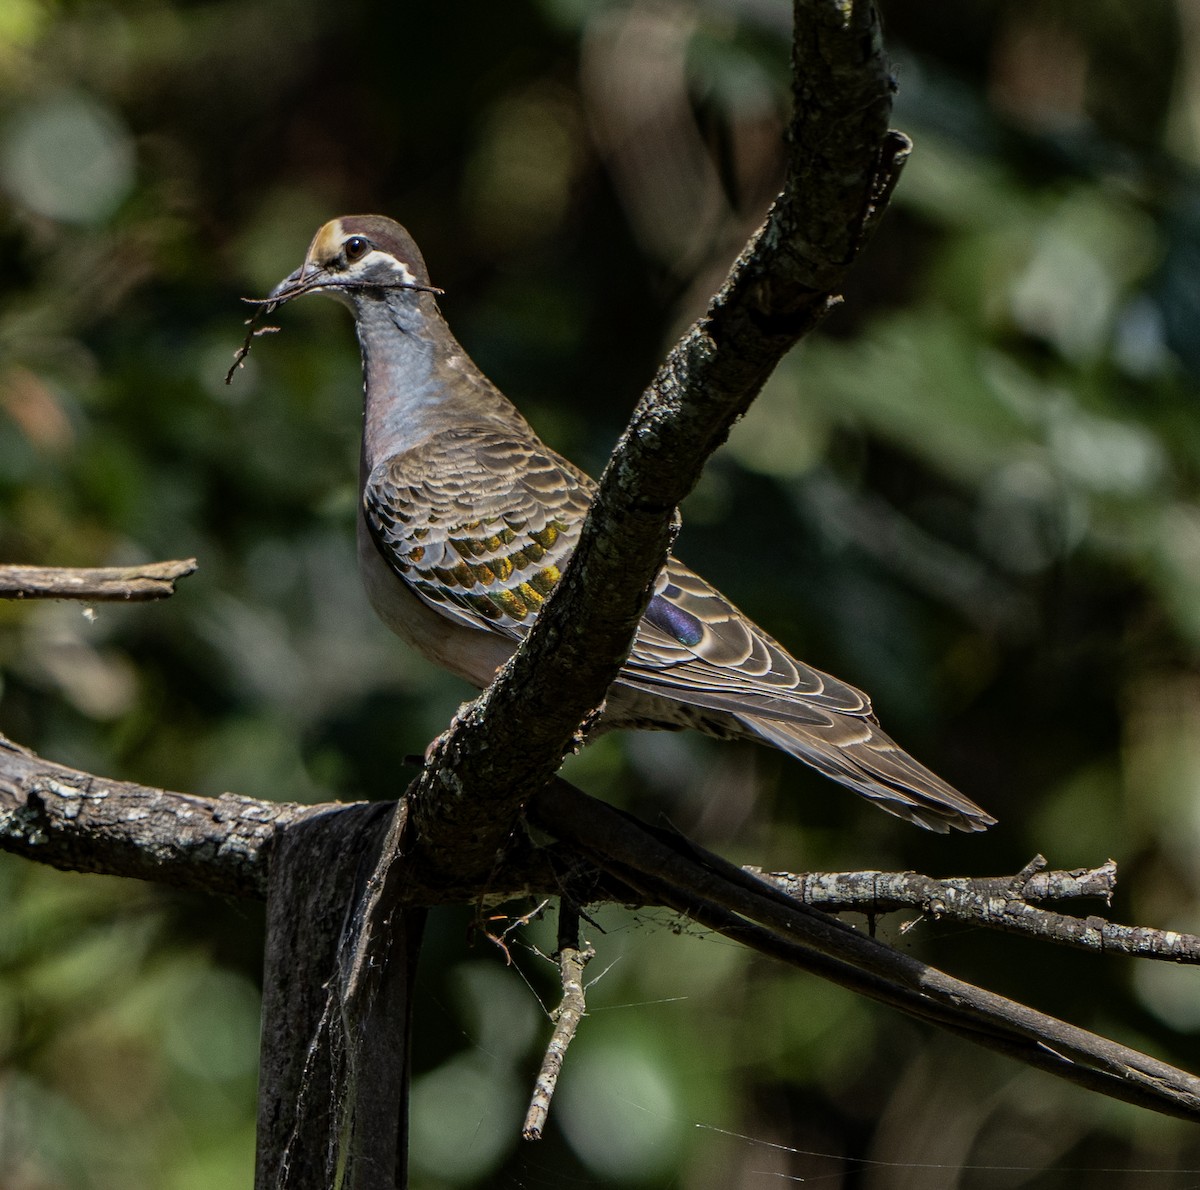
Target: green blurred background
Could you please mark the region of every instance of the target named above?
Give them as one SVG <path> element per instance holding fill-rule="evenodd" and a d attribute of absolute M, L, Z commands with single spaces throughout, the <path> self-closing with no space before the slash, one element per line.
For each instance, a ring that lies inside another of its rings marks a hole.
<path fill-rule="evenodd" d="M 197 555 L 202 569 L 164 606 L 0 605 L 1 730 L 55 760 L 149 784 L 311 801 L 394 796 L 410 776 L 400 758 L 422 750 L 468 692 L 407 652 L 371 617 L 352 560 L 360 376 L 349 320 L 329 302 L 290 305 L 229 387 L 222 382 L 253 297 L 298 265 L 315 227 L 340 213 L 375 210 L 401 218 L 424 249 L 452 326 L 479 362 L 561 451 L 597 472 L 662 352 L 715 286 L 777 186 L 788 81 L 789 6 L 781 0 L 403 4 L 378 0 L 0 0 L 0 560 L 76 566 Z M 884 14 L 900 87 L 895 120 L 918 144 L 889 216 L 822 333 L 787 360 L 687 504 L 679 552 L 806 659 L 867 687 L 891 732 L 1001 819 L 985 838 L 928 837 L 769 752 L 669 734 L 605 739 L 570 764 L 589 791 L 672 822 L 735 859 L 788 869 L 909 867 L 941 874 L 1013 872 L 1039 850 L 1057 867 L 1120 860 L 1119 920 L 1200 929 L 1200 15 L 1189 0 L 893 3 Z M 511 935 L 514 970 L 459 910 L 434 915 L 422 974 L 413 1127 L 417 1187 L 768 1187 L 799 1177 L 823 1187 L 1195 1187 L 1200 1151 L 1194 1128 L 1084 1094 L 652 913 L 602 912 L 586 1020 L 540 1146 L 516 1140 L 555 993 L 548 923 Z M 6 1190 L 186 1190 L 251 1184 L 261 910 L 113 879 L 69 876 L 0 856 L 0 1185 Z M 1200 1069 L 1199 977 L 1186 969 L 1073 954 L 977 931 L 892 919 L 881 930 L 909 952 L 1184 1065 Z"/>

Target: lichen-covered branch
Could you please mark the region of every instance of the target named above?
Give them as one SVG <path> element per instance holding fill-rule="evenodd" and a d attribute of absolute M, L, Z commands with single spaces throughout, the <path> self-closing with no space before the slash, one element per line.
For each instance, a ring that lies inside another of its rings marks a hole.
<path fill-rule="evenodd" d="M 1046 859 L 1039 854 L 1015 876 L 934 878 L 913 872 L 787 873 L 748 868 L 751 873 L 775 885 L 798 901 L 836 912 L 846 910 L 877 914 L 917 907 L 936 916 L 956 914 L 959 903 L 969 906 L 978 901 L 1007 897 L 1029 902 L 1084 898 L 1095 898 L 1110 901 L 1116 886 L 1117 864 L 1111 859 L 1098 867 L 1065 871 L 1049 871 Z"/>
<path fill-rule="evenodd" d="M 63 869 L 129 876 L 229 896 L 264 897 L 267 877 L 265 851 L 280 826 L 320 810 L 231 795 L 208 798 L 107 779 L 44 760 L 0 736 L 0 848 Z"/>
<path fill-rule="evenodd" d="M 333 830 L 352 832 L 360 815 L 378 815 L 380 807 L 362 803 L 307 806 L 231 794 L 210 798 L 103 778 L 46 760 L 0 736 L 0 849 L 63 869 L 129 876 L 222 895 L 261 898 L 267 888 L 269 848 L 278 831 L 315 818 L 328 822 Z M 914 908 L 936 920 L 943 917 L 1086 949 L 1180 962 L 1200 962 L 1200 939 L 1193 935 L 1050 912 L 1037 906 L 1036 901 L 1111 897 L 1117 879 L 1114 860 L 1092 869 L 1051 872 L 1041 856 L 1016 876 L 936 878 L 914 872 L 766 873 L 756 868 L 745 869 L 801 903 L 834 912 L 849 911 L 878 914 Z M 428 905 L 567 893 L 575 902 L 634 901 L 631 890 L 609 881 L 567 849 L 552 846 L 512 851 L 486 884 L 443 879 L 409 885 L 408 900 Z"/>
<path fill-rule="evenodd" d="M 61 869 L 131 877 L 219 895 L 262 899 L 267 893 L 272 845 L 281 831 L 318 821 L 349 844 L 365 819 L 376 819 L 389 808 L 379 803 L 330 803 L 311 805 L 277 802 L 229 793 L 213 798 L 105 778 L 40 758 L 29 750 L 0 735 L 0 849 Z M 434 886 L 413 882 L 408 891 L 412 903 L 433 904 L 477 901 L 484 891 L 498 899 L 562 890 L 585 900 L 605 895 L 597 873 L 576 867 L 555 847 L 514 851 L 493 885 L 485 891 L 476 883 L 444 879 Z"/>
<path fill-rule="evenodd" d="M 909 908 L 935 920 L 945 918 L 1043 939 L 1079 949 L 1193 964 L 1200 963 L 1200 937 L 1185 933 L 1117 924 L 1094 915 L 1083 918 L 1045 910 L 1032 902 L 1087 897 L 1109 900 L 1115 888 L 1116 862 L 1112 860 L 1097 868 L 1051 873 L 1043 856 L 1038 856 L 1014 877 L 965 877 L 937 879 L 914 872 L 896 873 L 871 872 L 802 874 L 753 872 L 800 902 L 838 912 L 851 910 L 874 915 Z"/>

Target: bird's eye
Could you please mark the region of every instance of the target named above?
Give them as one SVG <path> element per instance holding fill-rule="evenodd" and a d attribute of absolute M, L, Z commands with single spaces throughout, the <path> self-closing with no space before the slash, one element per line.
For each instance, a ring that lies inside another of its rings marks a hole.
<path fill-rule="evenodd" d="M 344 242 L 344 251 L 347 261 L 351 263 L 356 262 L 366 255 L 370 247 L 370 242 L 363 236 L 351 236 Z"/>

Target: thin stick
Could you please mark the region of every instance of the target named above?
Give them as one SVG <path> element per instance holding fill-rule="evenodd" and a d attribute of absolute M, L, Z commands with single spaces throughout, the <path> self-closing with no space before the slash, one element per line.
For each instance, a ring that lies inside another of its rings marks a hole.
<path fill-rule="evenodd" d="M 0 565 L 0 599 L 67 599 L 83 601 L 146 601 L 166 598 L 175 594 L 175 581 L 194 572 L 198 568 L 195 558 L 114 568 L 54 568 L 18 565 Z"/>
<path fill-rule="evenodd" d="M 587 964 L 595 955 L 595 949 L 589 944 L 579 947 L 579 910 L 560 900 L 557 957 L 559 962 L 562 991 L 562 1000 L 552 1016 L 555 1026 L 543 1059 L 522 1131 L 525 1140 L 539 1140 L 542 1136 L 550 1105 L 567 1050 L 586 1011 L 583 975 Z"/>
<path fill-rule="evenodd" d="M 225 376 L 225 385 L 231 385 L 233 376 L 242 366 L 244 361 L 249 354 L 254 339 L 265 334 L 279 333 L 280 328 L 276 326 L 257 326 L 258 320 L 272 312 L 278 303 L 268 300 L 260 302 L 255 299 L 242 299 L 243 301 L 256 306 L 253 314 L 245 323 L 247 330 L 241 346 L 235 353 L 234 360 Z"/>

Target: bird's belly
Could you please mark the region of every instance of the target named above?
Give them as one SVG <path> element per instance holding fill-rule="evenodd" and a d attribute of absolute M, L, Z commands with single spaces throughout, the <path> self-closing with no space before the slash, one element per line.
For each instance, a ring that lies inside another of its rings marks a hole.
<path fill-rule="evenodd" d="M 427 659 L 481 688 L 489 684 L 497 670 L 515 650 L 515 644 L 489 632 L 468 628 L 439 613 L 418 597 L 395 573 L 381 555 L 360 515 L 358 523 L 357 541 L 360 572 L 368 598 L 374 610 L 387 627 Z"/>

